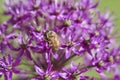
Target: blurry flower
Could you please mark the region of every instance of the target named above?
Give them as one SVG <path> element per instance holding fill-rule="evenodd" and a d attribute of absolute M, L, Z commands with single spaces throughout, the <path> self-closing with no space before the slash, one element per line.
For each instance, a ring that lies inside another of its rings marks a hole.
<path fill-rule="evenodd" d="M 0 24 L 0 54 L 3 55 L 10 53 L 7 58 L 0 58 L 0 76 L 4 75 L 6 80 L 12 80 L 12 73 L 18 73 L 15 67 L 20 63 L 20 59 L 24 61 L 20 64 L 28 67 L 23 70 L 26 70 L 25 74 L 25 78 L 18 78 L 23 79 L 28 80 L 26 79 L 37 80 L 75 80 L 78 78 L 81 80 L 86 80 L 88 79 L 93 80 L 97 78 L 93 77 L 92 77 L 81 75 L 92 69 L 97 71 L 101 75 L 102 79 L 109 79 L 104 73 L 104 71 L 112 71 L 113 67 L 117 69 L 120 64 L 120 47 L 112 44 L 115 43 L 114 39 L 111 35 L 114 26 L 112 22 L 114 22 L 109 12 L 105 12 L 103 15 L 99 10 L 96 9 L 99 3 L 92 0 L 60 0 L 62 1 L 56 0 L 24 0 L 26 1 L 18 0 L 8 0 L 10 1 L 5 0 L 5 4 L 6 8 L 3 15 L 8 15 L 11 17 L 4 22 L 5 23 Z M 78 62 L 84 65 L 75 65 L 72 61 L 79 59 L 83 59 Z M 13 57 L 17 57 L 14 63 L 11 56 L 13 53 Z M 114 79 L 120 78 L 114 73 Z M 70 68 L 66 66 L 71 64 Z M 30 59 L 26 60 L 25 56 Z M 31 70 L 27 70 L 27 68 L 30 69 Z M 24 75 L 23 73 L 20 74 Z"/>
<path fill-rule="evenodd" d="M 5 78 L 3 79 L 8 80 L 12 80 L 12 74 L 14 73 L 18 73 L 21 72 L 17 69 L 15 67 L 19 65 L 20 61 L 20 59 L 16 60 L 13 62 L 13 59 L 11 55 L 9 53 L 6 59 L 6 57 L 0 58 L 0 73 L 2 73 L 3 74 Z"/>
<path fill-rule="evenodd" d="M 58 73 L 54 71 L 52 71 L 52 65 L 49 64 L 47 69 L 45 70 L 47 71 L 45 71 L 37 66 L 35 64 L 35 70 L 38 75 L 39 75 L 37 79 L 39 78 L 41 80 L 57 80 L 58 77 L 59 79 L 58 74 Z M 35 78 L 34 77 L 34 79 L 35 79 Z"/>

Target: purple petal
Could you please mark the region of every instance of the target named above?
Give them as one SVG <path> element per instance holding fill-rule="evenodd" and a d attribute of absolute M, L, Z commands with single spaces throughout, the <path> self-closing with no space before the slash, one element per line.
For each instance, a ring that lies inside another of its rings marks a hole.
<path fill-rule="evenodd" d="M 99 2 L 100 1 L 97 2 L 94 4 L 89 7 L 91 8 L 96 8 L 98 6 Z"/>
<path fill-rule="evenodd" d="M 58 59 L 59 55 L 58 54 L 51 51 L 52 54 L 55 59 Z"/>
<path fill-rule="evenodd" d="M 60 76 L 65 79 L 67 78 L 67 73 L 59 73 Z"/>
<path fill-rule="evenodd" d="M 21 34 L 18 35 L 18 40 L 19 44 L 22 44 L 23 42 Z"/>
<path fill-rule="evenodd" d="M 8 62 L 11 66 L 12 62 L 12 55 L 10 54 L 8 54 Z"/>
<path fill-rule="evenodd" d="M 19 70 L 15 68 L 13 68 L 13 72 L 16 73 L 20 73 L 20 70 Z"/>
<path fill-rule="evenodd" d="M 68 59 L 70 57 L 71 53 L 71 51 L 70 51 L 67 49 L 66 48 L 65 55 L 66 59 Z"/>
<path fill-rule="evenodd" d="M 26 50 L 25 56 L 26 55 L 31 61 L 32 59 L 32 57 L 30 51 Z"/>
<path fill-rule="evenodd" d="M 44 71 L 37 66 L 35 65 L 34 67 L 36 72 L 38 73 L 36 74 L 40 74 L 38 75 L 43 76 L 44 75 Z"/>
<path fill-rule="evenodd" d="M 5 80 L 12 80 L 12 72 L 6 72 L 4 75 Z"/>
<path fill-rule="evenodd" d="M 50 63 L 50 53 L 45 53 L 45 57 L 47 61 L 47 63 Z"/>
<path fill-rule="evenodd" d="M 20 50 L 19 46 L 18 48 L 14 48 L 12 44 L 9 43 L 7 44 L 10 49 L 15 51 L 19 51 Z"/>
<path fill-rule="evenodd" d="M 18 59 L 19 59 L 23 56 L 24 52 L 24 50 L 22 50 L 18 53 L 17 58 Z"/>
<path fill-rule="evenodd" d="M 71 68 L 74 72 L 77 68 L 77 67 L 72 60 L 71 64 Z"/>
<path fill-rule="evenodd" d="M 13 62 L 12 66 L 14 67 L 19 65 L 21 60 L 20 59 L 19 57 L 18 60 L 17 58 L 15 62 Z"/>

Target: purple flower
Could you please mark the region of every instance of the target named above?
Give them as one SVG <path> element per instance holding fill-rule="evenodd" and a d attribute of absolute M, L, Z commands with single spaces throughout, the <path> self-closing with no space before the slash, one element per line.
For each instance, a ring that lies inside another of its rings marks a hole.
<path fill-rule="evenodd" d="M 72 80 L 77 79 L 77 76 L 82 74 L 83 73 L 87 71 L 87 69 L 80 69 L 79 71 L 80 65 L 76 65 L 72 62 L 70 66 L 70 68 L 63 68 L 63 72 L 62 70 L 59 74 L 63 79 L 68 80 Z M 82 79 L 81 77 L 80 79 Z"/>
<path fill-rule="evenodd" d="M 9 43 L 8 45 L 10 49 L 17 51 L 18 51 L 18 58 L 19 58 L 24 55 L 30 59 L 31 61 L 32 59 L 31 54 L 29 48 L 30 48 L 29 45 L 31 42 L 31 40 L 29 40 L 26 42 L 24 42 L 22 36 L 20 35 L 22 34 L 18 35 L 18 41 L 19 47 L 18 48 L 14 48 L 12 44 Z"/>
<path fill-rule="evenodd" d="M 1 58 L 0 59 L 0 73 L 1 73 L 4 75 L 4 79 L 7 80 L 12 80 L 12 74 L 14 73 L 18 73 L 21 72 L 17 69 L 15 67 L 19 65 L 20 61 L 20 59 L 16 60 L 13 62 L 13 59 L 11 55 L 9 53 L 6 59 L 5 57 Z"/>
<path fill-rule="evenodd" d="M 58 73 L 56 71 L 52 71 L 52 65 L 48 64 L 48 68 L 45 70 L 47 71 L 45 71 L 37 66 L 35 64 L 35 70 L 38 75 L 39 75 L 39 79 L 42 80 L 47 80 L 45 79 L 54 80 L 58 78 L 59 78 Z"/>
<path fill-rule="evenodd" d="M 0 55 L 4 55 L 9 54 L 7 58 L 6 57 L 0 58 L 0 76 L 4 75 L 6 80 L 12 80 L 12 72 L 16 73 L 20 72 L 15 68 L 20 65 L 21 72 L 19 74 L 16 79 L 21 80 L 21 79 L 30 80 L 73 80 L 77 79 L 84 80 L 91 79 L 89 80 L 94 80 L 97 78 L 84 75 L 84 73 L 93 70 L 97 71 L 101 75 L 101 79 L 105 79 L 103 80 L 109 79 L 107 75 L 105 75 L 105 71 L 113 73 L 115 79 L 119 78 L 119 73 L 118 67 L 120 64 L 120 45 L 112 45 L 117 42 L 111 35 L 114 26 L 112 22 L 113 22 L 109 12 L 102 13 L 96 9 L 98 5 L 99 1 L 95 2 L 92 0 L 76 0 L 78 1 L 72 0 L 23 0 L 25 1 L 20 0 L 14 1 L 16 0 L 8 0 L 10 1 L 5 0 L 6 9 L 3 13 L 4 16 L 9 15 L 10 17 L 4 22 L 0 24 Z M 72 61 L 78 61 L 79 64 L 75 65 Z M 15 58 L 14 62 L 11 56 Z M 71 67 L 68 67 L 70 63 Z M 20 64 L 20 60 L 22 60 L 21 62 Z M 112 71 L 115 70 L 116 72 Z"/>
<path fill-rule="evenodd" d="M 65 55 L 67 59 L 72 55 L 74 55 L 72 53 L 79 55 L 83 52 L 84 52 L 84 50 L 81 46 L 80 42 L 81 38 L 80 40 L 81 35 L 76 35 L 75 31 L 73 30 L 71 30 L 68 34 L 67 33 L 65 37 L 63 37 L 63 41 L 66 37 L 68 40 L 67 39 L 65 43 L 61 43 L 64 45 L 61 45 L 61 49 L 64 49 L 65 51 Z M 73 32 L 73 33 L 72 34 L 72 32 Z"/>

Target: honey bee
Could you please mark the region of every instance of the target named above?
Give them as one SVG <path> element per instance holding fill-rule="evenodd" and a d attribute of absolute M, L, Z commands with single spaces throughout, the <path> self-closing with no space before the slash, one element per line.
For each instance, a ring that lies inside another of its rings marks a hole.
<path fill-rule="evenodd" d="M 48 30 L 44 33 L 44 37 L 50 47 L 52 47 L 53 52 L 54 51 L 57 51 L 58 47 L 59 49 L 60 43 L 58 39 L 58 35 L 53 31 Z"/>

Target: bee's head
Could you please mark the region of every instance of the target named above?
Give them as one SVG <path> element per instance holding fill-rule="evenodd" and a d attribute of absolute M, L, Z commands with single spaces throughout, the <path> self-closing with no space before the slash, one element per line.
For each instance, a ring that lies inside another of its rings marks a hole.
<path fill-rule="evenodd" d="M 45 39 L 47 40 L 51 39 L 55 39 L 56 37 L 56 33 L 54 31 L 46 30 L 44 34 Z"/>

